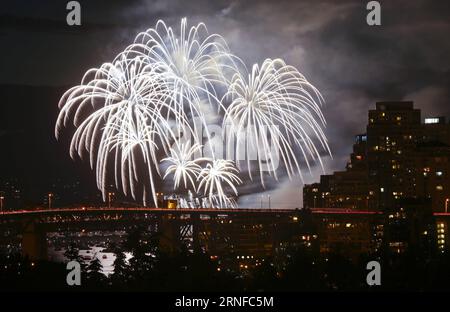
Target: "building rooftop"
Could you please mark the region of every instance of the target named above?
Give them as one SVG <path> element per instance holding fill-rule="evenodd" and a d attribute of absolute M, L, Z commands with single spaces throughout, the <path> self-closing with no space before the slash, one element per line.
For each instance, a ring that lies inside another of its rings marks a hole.
<path fill-rule="evenodd" d="M 376 105 L 376 110 L 389 111 L 409 110 L 413 110 L 414 109 L 412 101 L 384 101 L 382 102 L 377 102 Z"/>

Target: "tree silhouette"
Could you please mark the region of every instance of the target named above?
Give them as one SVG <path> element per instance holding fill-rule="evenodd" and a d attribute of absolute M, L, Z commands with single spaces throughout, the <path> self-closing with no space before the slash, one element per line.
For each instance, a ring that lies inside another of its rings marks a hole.
<path fill-rule="evenodd" d="M 129 265 L 131 274 L 130 279 L 131 288 L 139 290 L 147 289 L 151 290 L 152 285 L 149 284 L 148 281 L 154 281 L 154 269 L 157 259 L 157 246 L 151 234 L 150 236 L 141 229 L 136 229 L 129 234 L 124 244 L 124 249 L 131 251 L 132 257 L 129 261 Z M 147 234 L 145 237 L 143 233 Z"/>
<path fill-rule="evenodd" d="M 75 242 L 71 242 L 65 252 L 64 255 L 68 260 L 68 262 L 72 261 L 76 261 L 80 264 L 81 272 L 84 273 L 86 272 L 86 265 L 82 257 L 80 256 L 79 251 L 80 251 L 76 243 Z"/>
<path fill-rule="evenodd" d="M 79 254 L 79 249 L 75 242 L 71 242 L 65 252 L 64 255 L 69 261 L 75 261 L 82 262 L 82 259 L 80 255 Z"/>
<path fill-rule="evenodd" d="M 121 288 L 121 286 L 125 286 L 127 284 L 130 277 L 130 268 L 128 264 L 127 266 L 126 259 L 125 253 L 118 249 L 114 252 L 116 257 L 113 264 L 114 270 L 113 274 L 110 276 L 113 285 L 118 288 Z"/>
<path fill-rule="evenodd" d="M 98 288 L 104 286 L 104 283 L 106 279 L 105 275 L 101 272 L 103 272 L 103 266 L 100 260 L 97 256 L 96 253 L 93 258 L 87 267 L 87 282 L 89 287 Z"/>
<path fill-rule="evenodd" d="M 261 264 L 255 268 L 253 272 L 251 281 L 250 290 L 255 291 L 274 291 L 278 289 L 278 283 L 277 272 L 275 267 L 272 262 L 272 258 L 267 258 L 263 260 L 265 261 L 260 262 Z"/>

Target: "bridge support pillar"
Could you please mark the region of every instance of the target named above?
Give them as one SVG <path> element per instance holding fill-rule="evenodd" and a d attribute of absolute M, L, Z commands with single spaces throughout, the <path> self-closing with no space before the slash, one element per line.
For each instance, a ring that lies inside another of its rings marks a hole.
<path fill-rule="evenodd" d="M 192 230 L 193 248 L 194 252 L 199 252 L 201 247 L 200 244 L 200 237 L 201 225 L 200 218 L 199 214 L 192 214 L 191 216 L 192 226 Z"/>
<path fill-rule="evenodd" d="M 24 220 L 22 236 L 22 252 L 23 256 L 27 257 L 32 260 L 47 260 L 47 246 L 46 235 L 45 231 L 38 226 L 34 221 L 30 220 Z"/>
<path fill-rule="evenodd" d="M 158 226 L 160 234 L 160 240 L 159 244 L 163 251 L 170 253 L 174 252 L 178 246 L 179 242 L 179 223 L 176 216 L 171 214 L 167 214 L 169 215 L 164 215 L 159 218 L 159 222 Z"/>

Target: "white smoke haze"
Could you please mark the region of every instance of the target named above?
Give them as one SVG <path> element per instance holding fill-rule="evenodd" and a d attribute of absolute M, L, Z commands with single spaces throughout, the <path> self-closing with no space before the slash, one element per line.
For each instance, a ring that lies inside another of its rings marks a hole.
<path fill-rule="evenodd" d="M 429 86 L 418 90 L 405 96 L 404 100 L 414 101 L 416 107 L 422 109 L 422 117 L 450 116 L 450 105 L 448 105 L 448 100 L 450 96 L 449 90 L 443 87 Z"/>
<path fill-rule="evenodd" d="M 323 98 L 319 91 L 294 67 L 287 64 L 281 59 L 266 59 L 261 63 L 246 67 L 240 58 L 231 52 L 223 36 L 209 33 L 204 23 L 190 25 L 186 18 L 181 18 L 180 28 L 167 25 L 162 19 L 155 26 L 139 33 L 131 44 L 116 56 L 113 61 L 87 71 L 79 84 L 66 91 L 59 102 L 60 113 L 56 122 L 55 137 L 59 137 L 62 128 L 71 122 L 76 129 L 70 144 L 70 154 L 72 158 L 88 155 L 91 167 L 96 173 L 97 186 L 105 199 L 113 187 L 136 200 L 141 199 L 145 207 L 148 202 L 158 205 L 157 192 L 160 177 L 167 182 L 172 175 L 173 189 L 181 192 L 183 206 L 195 207 L 186 197 L 193 193 L 202 193 L 208 201 L 204 205 L 216 207 L 235 207 L 242 175 L 246 176 L 246 185 L 260 185 L 265 190 L 268 176 L 276 181 L 286 176 L 291 180 L 298 174 L 303 181 L 303 168 L 310 170 L 317 162 L 323 168 L 322 152 L 331 154 L 325 132 L 326 121 L 322 113 Z M 165 173 L 161 173 L 160 162 L 170 162 L 164 166 Z M 199 158 L 193 158 L 202 151 Z"/>
<path fill-rule="evenodd" d="M 303 195 L 302 191 L 304 183 L 308 184 L 316 182 L 318 177 L 325 172 L 330 172 L 333 168 L 326 167 L 322 169 L 320 166 L 315 166 L 310 172 L 304 175 L 304 181 L 302 181 L 298 175 L 292 181 L 286 178 L 278 182 L 274 182 L 271 190 L 264 190 L 239 197 L 239 207 L 246 208 L 269 208 L 269 204 L 271 209 L 286 209 L 303 208 Z M 327 164 L 331 162 L 329 157 L 325 156 L 324 159 L 324 163 Z"/>

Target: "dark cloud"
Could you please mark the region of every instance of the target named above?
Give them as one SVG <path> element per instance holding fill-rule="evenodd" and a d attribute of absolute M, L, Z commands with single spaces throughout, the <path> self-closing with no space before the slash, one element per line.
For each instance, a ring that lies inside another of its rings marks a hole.
<path fill-rule="evenodd" d="M 382 26 L 371 27 L 366 24 L 366 1 L 298 0 L 259 0 L 223 1 L 195 0 L 163 0 L 141 1 L 81 1 L 83 26 L 72 32 L 65 30 L 65 1 L 16 2 L 0 14 L 9 18 L 3 21 L 1 34 L 2 48 L 0 83 L 67 85 L 76 84 L 86 69 L 110 60 L 131 41 L 138 32 L 153 26 L 160 17 L 173 26 L 177 26 L 181 17 L 187 17 L 191 23 L 203 21 L 211 31 L 219 33 L 225 37 L 233 51 L 249 65 L 267 58 L 282 57 L 288 63 L 297 67 L 314 84 L 321 90 L 327 102 L 323 110 L 328 122 L 327 133 L 332 147 L 334 159 L 327 161 L 326 171 L 342 169 L 350 151 L 354 134 L 364 133 L 367 122 L 367 111 L 379 100 L 413 100 L 428 115 L 446 115 L 450 113 L 448 100 L 450 93 L 450 42 L 448 38 L 450 31 L 450 2 L 417 0 L 382 1 Z M 314 170 L 316 180 L 321 170 Z"/>

